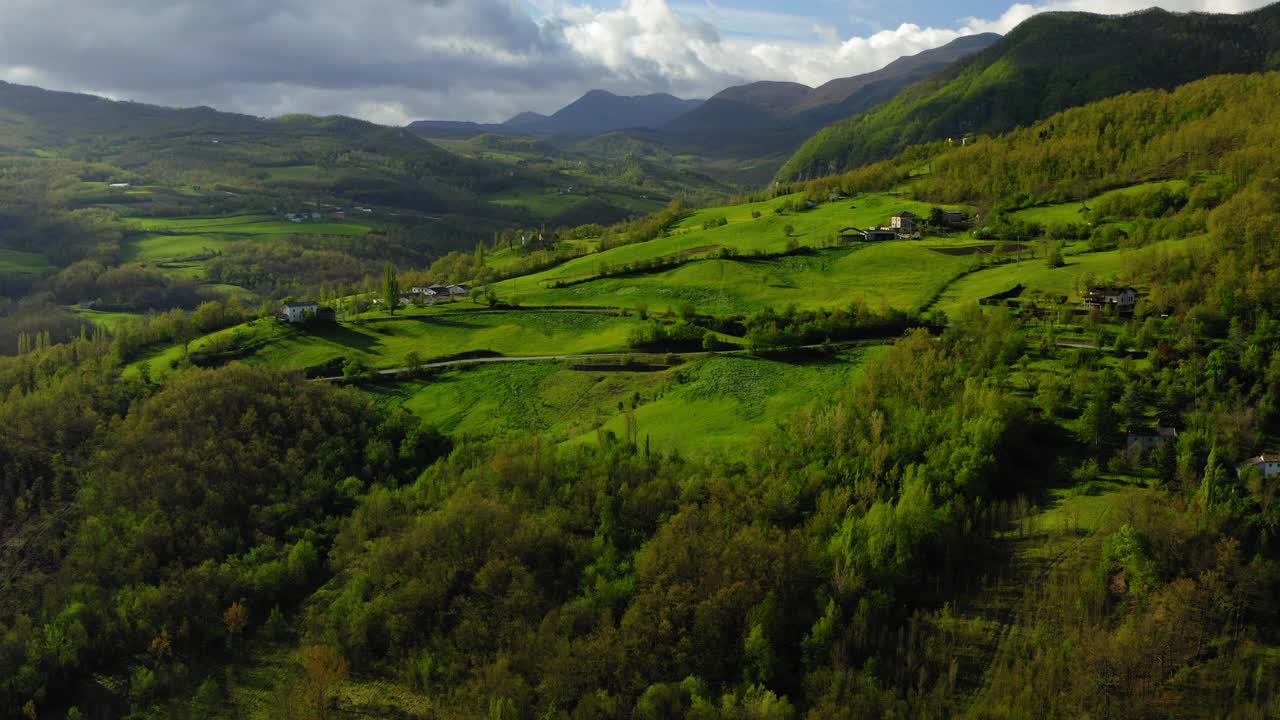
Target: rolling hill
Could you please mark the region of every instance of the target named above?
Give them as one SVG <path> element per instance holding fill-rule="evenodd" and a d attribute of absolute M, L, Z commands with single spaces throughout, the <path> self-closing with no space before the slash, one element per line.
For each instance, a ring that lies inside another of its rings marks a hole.
<path fill-rule="evenodd" d="M 778 173 L 781 180 L 822 175 L 888 157 L 909 145 L 965 135 L 999 133 L 1039 120 L 1061 110 L 1130 91 L 1153 88 L 1168 89 L 1209 75 L 1260 71 L 1280 67 L 1280 4 L 1239 15 L 1177 14 L 1156 9 L 1123 16 L 1059 12 L 1036 15 L 990 47 L 905 90 L 890 102 L 825 128 L 802 146 Z"/>

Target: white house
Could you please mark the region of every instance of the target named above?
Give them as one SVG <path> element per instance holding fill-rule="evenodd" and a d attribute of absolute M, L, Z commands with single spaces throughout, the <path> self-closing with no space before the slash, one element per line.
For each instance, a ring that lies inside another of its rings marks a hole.
<path fill-rule="evenodd" d="M 1280 474 L 1280 455 L 1274 454 L 1263 454 L 1249 459 L 1237 467 L 1238 474 L 1242 474 L 1246 470 L 1251 467 L 1256 467 L 1261 473 L 1264 478 L 1270 478 Z"/>
<path fill-rule="evenodd" d="M 1102 309 L 1110 307 L 1122 312 L 1131 312 L 1136 304 L 1137 294 L 1135 288 L 1124 286 L 1090 286 L 1085 294 L 1084 303 L 1086 307 Z"/>
<path fill-rule="evenodd" d="M 309 317 L 313 317 L 319 313 L 319 305 L 315 302 L 292 302 L 285 303 L 282 309 L 282 316 L 287 322 L 292 323 L 301 322 Z"/>
<path fill-rule="evenodd" d="M 127 189 L 131 187 L 130 183 L 119 182 L 121 183 L 113 183 L 109 184 L 109 188 L 116 189 Z"/>

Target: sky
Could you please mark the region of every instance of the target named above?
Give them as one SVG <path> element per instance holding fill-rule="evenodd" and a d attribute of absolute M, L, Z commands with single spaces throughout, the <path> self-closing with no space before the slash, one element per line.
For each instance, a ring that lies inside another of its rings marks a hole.
<path fill-rule="evenodd" d="M 629 95 L 666 92 L 682 97 L 708 97 L 729 86 L 760 80 L 787 80 L 811 85 L 875 70 L 894 60 L 979 32 L 1005 33 L 1035 13 L 1058 10 L 1124 13 L 1147 8 L 1154 0 L 1049 0 L 1032 4 L 993 0 L 808 0 L 802 3 L 752 0 L 217 0 L 0 0 L 0 80 L 173 106 L 207 106 L 265 117 L 289 113 L 344 114 L 395 126 L 420 119 L 498 122 L 526 109 L 549 114 L 593 88 Z M 1169 11 L 1242 12 L 1266 5 L 1268 0 L 1158 0 Z"/>

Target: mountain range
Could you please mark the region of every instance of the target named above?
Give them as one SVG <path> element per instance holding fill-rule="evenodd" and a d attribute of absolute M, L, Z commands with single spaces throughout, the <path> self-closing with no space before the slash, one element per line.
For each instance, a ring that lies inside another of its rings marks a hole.
<path fill-rule="evenodd" d="M 492 124 L 454 121 L 419 121 L 409 124 L 409 129 L 427 137 L 469 137 L 485 133 L 536 135 L 561 135 L 588 136 L 629 128 L 654 128 L 661 127 L 701 105 L 704 101 L 697 99 L 683 99 L 664 93 L 641 96 L 621 96 L 602 90 L 593 90 L 550 116 L 532 112 L 523 112 L 500 124 Z"/>
<path fill-rule="evenodd" d="M 469 137 L 485 133 L 551 136 L 588 136 L 623 130 L 654 130 L 688 139 L 702 135 L 723 143 L 726 133 L 733 137 L 758 136 L 761 130 L 787 130 L 790 134 L 816 130 L 832 121 L 865 110 L 893 97 L 901 90 L 996 42 L 1001 36 L 989 33 L 960 38 L 941 47 L 899 58 L 883 68 L 870 73 L 833 80 L 817 88 L 791 82 L 761 81 L 725 89 L 706 101 L 681 99 L 670 95 L 621 96 L 602 90 L 593 90 L 550 116 L 525 111 L 500 124 L 449 121 L 416 121 L 407 127 L 426 137 Z"/>

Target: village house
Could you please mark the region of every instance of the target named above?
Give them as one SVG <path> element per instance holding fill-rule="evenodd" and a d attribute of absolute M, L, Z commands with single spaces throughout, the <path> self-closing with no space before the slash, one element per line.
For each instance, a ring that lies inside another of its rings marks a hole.
<path fill-rule="evenodd" d="M 943 220 L 949 224 L 958 224 L 963 222 L 965 218 L 963 211 L 949 210 L 944 210 L 942 213 Z"/>
<path fill-rule="evenodd" d="M 320 310 L 318 303 L 311 301 L 303 302 L 291 302 L 283 304 L 281 315 L 281 319 L 289 323 L 298 323 L 318 315 Z"/>
<path fill-rule="evenodd" d="M 131 187 L 131 183 L 120 182 L 109 184 L 109 188 L 114 189 L 128 189 Z"/>
<path fill-rule="evenodd" d="M 898 233 L 892 230 L 877 228 L 871 228 L 864 230 L 853 227 L 848 227 L 840 230 L 838 234 L 839 239 L 844 242 L 856 242 L 860 241 L 867 242 L 894 240 L 899 237 Z"/>
<path fill-rule="evenodd" d="M 1084 305 L 1089 308 L 1105 309 L 1110 308 L 1122 313 L 1133 311 L 1137 298 L 1137 291 L 1131 287 L 1123 286 L 1090 286 L 1084 296 Z"/>
<path fill-rule="evenodd" d="M 1176 442 L 1178 434 L 1176 428 L 1161 427 L 1154 429 L 1146 429 L 1128 433 L 1127 440 L 1127 447 L 1131 450 L 1135 448 L 1142 452 L 1148 452 L 1169 442 Z"/>
<path fill-rule="evenodd" d="M 470 286 L 463 284 L 449 285 L 447 289 L 449 295 L 455 297 L 464 297 L 470 294 L 471 290 Z"/>
<path fill-rule="evenodd" d="M 1247 470 L 1252 467 L 1257 468 L 1264 478 L 1270 478 L 1280 474 L 1280 454 L 1264 454 L 1248 459 L 1237 467 L 1238 475 L 1242 475 Z"/>
<path fill-rule="evenodd" d="M 892 216 L 890 227 L 900 234 L 910 234 L 916 232 L 917 226 L 918 216 L 908 211 L 903 211 Z"/>

